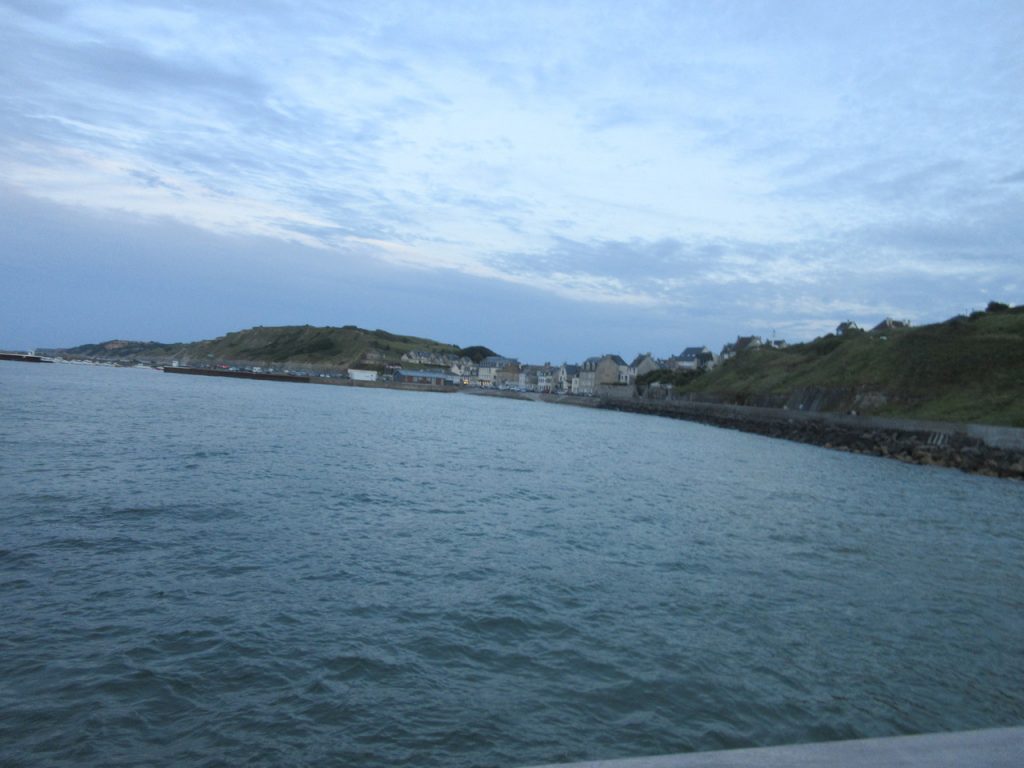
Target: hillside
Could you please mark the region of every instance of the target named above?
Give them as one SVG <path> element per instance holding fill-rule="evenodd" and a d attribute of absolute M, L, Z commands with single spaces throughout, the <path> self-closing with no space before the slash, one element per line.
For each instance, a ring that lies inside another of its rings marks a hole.
<path fill-rule="evenodd" d="M 680 389 L 697 397 L 738 403 L 824 410 L 845 410 L 918 418 L 1024 426 L 1024 306 L 1013 308 L 991 303 L 989 310 L 922 327 L 890 329 L 880 333 L 855 330 L 841 336 L 831 335 L 782 349 L 764 348 L 744 352 L 714 370 L 687 383 Z"/>
<path fill-rule="evenodd" d="M 375 366 L 400 363 L 403 353 L 415 350 L 442 355 L 475 357 L 491 351 L 479 346 L 464 350 L 457 346 L 423 338 L 394 334 L 381 330 L 368 331 L 354 326 L 334 327 L 306 326 L 257 327 L 231 333 L 215 339 L 190 343 L 167 344 L 155 342 L 115 341 L 86 345 L 60 351 L 64 356 L 117 361 L 139 360 L 158 363 L 176 359 L 185 364 L 212 361 L 262 365 L 279 364 L 344 368 L 357 365 Z"/>

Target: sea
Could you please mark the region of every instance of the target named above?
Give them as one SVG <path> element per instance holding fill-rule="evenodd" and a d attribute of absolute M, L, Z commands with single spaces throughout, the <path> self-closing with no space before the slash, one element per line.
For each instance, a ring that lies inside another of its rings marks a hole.
<path fill-rule="evenodd" d="M 1024 722 L 1024 483 L 850 454 L 664 418 L 499 398 L 169 375 L 150 369 L 0 362 L 0 764 L 7 766 L 515 766 L 1018 725 Z"/>

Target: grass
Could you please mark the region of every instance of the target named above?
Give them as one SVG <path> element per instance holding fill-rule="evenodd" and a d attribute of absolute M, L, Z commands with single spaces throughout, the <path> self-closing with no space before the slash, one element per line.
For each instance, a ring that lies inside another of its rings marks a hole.
<path fill-rule="evenodd" d="M 888 401 L 873 412 L 910 417 L 1024 426 L 1024 306 L 959 316 L 938 324 L 873 333 L 855 331 L 843 336 L 831 335 L 783 349 L 764 348 L 748 351 L 685 386 L 684 391 L 720 394 L 740 402 L 764 394 L 782 395 L 808 388 L 848 390 L 852 398 L 859 390 L 883 393 Z"/>
<path fill-rule="evenodd" d="M 179 358 L 185 360 L 227 360 L 240 362 L 303 365 L 319 365 L 345 367 L 363 362 L 376 365 L 400 363 L 403 353 L 416 350 L 460 356 L 462 351 L 457 346 L 417 337 L 390 333 L 379 329 L 371 331 L 352 326 L 336 327 L 305 326 L 265 327 L 261 326 L 231 333 L 213 340 L 171 345 L 148 342 L 114 342 L 78 347 L 66 352 L 76 355 L 120 359 L 149 358 Z"/>

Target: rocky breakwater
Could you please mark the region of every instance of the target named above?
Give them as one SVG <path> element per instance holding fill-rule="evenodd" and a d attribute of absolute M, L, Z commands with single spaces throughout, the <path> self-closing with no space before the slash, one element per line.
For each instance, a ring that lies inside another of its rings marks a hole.
<path fill-rule="evenodd" d="M 1024 479 L 1024 430 L 940 422 L 931 422 L 829 413 L 813 413 L 783 409 L 639 398 L 627 400 L 602 400 L 599 407 L 677 418 L 816 445 L 831 449 L 890 458 L 917 464 L 951 467 L 986 476 Z"/>

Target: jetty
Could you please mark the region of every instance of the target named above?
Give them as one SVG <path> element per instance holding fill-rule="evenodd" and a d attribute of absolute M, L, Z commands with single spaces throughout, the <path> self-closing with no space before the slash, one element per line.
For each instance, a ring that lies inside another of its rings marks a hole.
<path fill-rule="evenodd" d="M 38 355 L 19 353 L 14 353 L 0 352 L 0 360 L 25 362 L 34 363 L 53 363 L 53 360 Z"/>
<path fill-rule="evenodd" d="M 164 366 L 162 370 L 167 373 L 249 379 L 269 381 L 278 381 L 300 383 L 310 383 L 310 377 L 298 375 L 267 373 L 237 370 Z"/>

